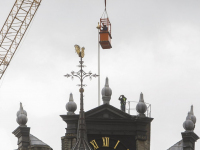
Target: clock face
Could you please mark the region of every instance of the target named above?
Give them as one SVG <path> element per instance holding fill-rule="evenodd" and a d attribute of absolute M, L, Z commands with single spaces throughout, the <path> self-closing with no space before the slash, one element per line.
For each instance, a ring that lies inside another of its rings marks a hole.
<path fill-rule="evenodd" d="M 94 139 L 90 141 L 91 147 L 93 147 L 94 150 L 128 150 L 130 149 L 126 147 L 120 140 L 108 137 L 101 137 L 103 138 Z"/>

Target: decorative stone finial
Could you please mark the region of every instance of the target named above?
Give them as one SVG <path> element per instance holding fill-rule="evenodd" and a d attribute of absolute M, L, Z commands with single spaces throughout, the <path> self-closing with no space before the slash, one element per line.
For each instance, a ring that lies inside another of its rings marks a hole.
<path fill-rule="evenodd" d="M 66 110 L 68 111 L 67 114 L 68 115 L 74 115 L 75 113 L 74 114 L 75 110 L 76 112 L 77 106 L 73 99 L 73 95 L 74 94 L 70 93 L 69 101 L 66 105 Z"/>
<path fill-rule="evenodd" d="M 22 103 L 20 101 L 20 109 L 17 113 L 17 120 L 16 118 L 17 123 L 21 126 L 26 126 L 26 124 L 28 120 L 27 116 L 27 112 L 23 109 Z"/>
<path fill-rule="evenodd" d="M 191 119 L 195 125 L 196 122 L 196 117 L 194 115 L 193 109 L 193 105 L 191 105 L 190 116 L 191 114 Z"/>
<path fill-rule="evenodd" d="M 141 92 L 139 101 L 136 107 L 136 109 L 139 114 L 139 116 L 141 116 L 145 117 L 145 113 L 144 115 L 145 111 L 146 113 L 147 107 L 145 103 L 144 104 L 143 93 L 142 94 Z"/>
<path fill-rule="evenodd" d="M 111 87 L 110 89 L 109 84 L 108 77 L 106 77 L 106 80 L 104 88 L 103 87 L 101 94 L 102 92 L 102 96 L 103 104 L 109 104 L 111 98 L 112 92 Z"/>
<path fill-rule="evenodd" d="M 191 119 L 191 115 L 189 111 L 188 114 L 186 118 L 186 120 L 183 124 L 183 128 L 187 131 L 193 131 L 194 129 L 194 124 L 192 120 Z"/>

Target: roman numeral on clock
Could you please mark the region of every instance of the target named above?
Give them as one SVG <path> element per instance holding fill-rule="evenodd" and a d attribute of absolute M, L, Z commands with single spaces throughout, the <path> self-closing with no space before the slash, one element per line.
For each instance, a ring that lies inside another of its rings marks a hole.
<path fill-rule="evenodd" d="M 114 148 L 115 149 L 116 149 L 120 141 L 118 140 Z"/>
<path fill-rule="evenodd" d="M 92 140 L 90 143 L 93 145 L 94 149 L 95 150 L 99 148 L 95 140 Z"/>
<path fill-rule="evenodd" d="M 102 137 L 103 143 L 103 147 L 109 147 L 109 137 Z"/>

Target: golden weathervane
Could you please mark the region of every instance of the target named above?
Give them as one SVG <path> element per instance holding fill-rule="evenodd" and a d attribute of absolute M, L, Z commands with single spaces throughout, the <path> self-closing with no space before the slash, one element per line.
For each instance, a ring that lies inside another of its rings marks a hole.
<path fill-rule="evenodd" d="M 75 51 L 78 55 L 79 57 L 83 58 L 85 54 L 84 52 L 85 48 L 83 46 L 81 49 L 79 45 L 74 45 L 75 49 Z"/>

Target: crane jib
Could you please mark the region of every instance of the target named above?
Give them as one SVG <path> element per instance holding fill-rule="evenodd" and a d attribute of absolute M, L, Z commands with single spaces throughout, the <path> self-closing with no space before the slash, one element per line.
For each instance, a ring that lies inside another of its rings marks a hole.
<path fill-rule="evenodd" d="M 4 24 L 0 32 L 0 79 L 1 79 L 8 66 L 14 55 L 18 47 L 28 28 L 33 18 L 39 7 L 42 0 L 16 0 Z"/>

